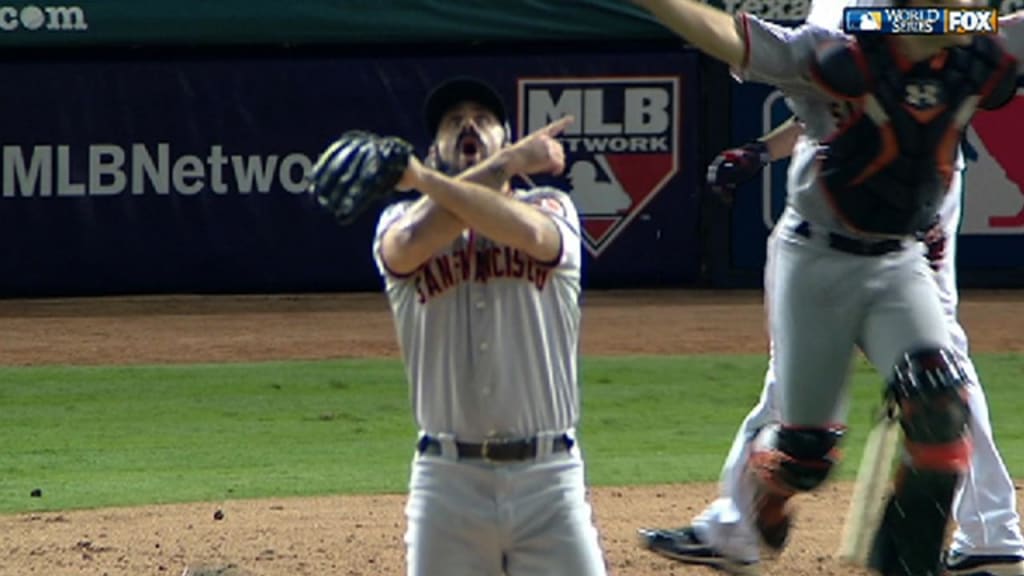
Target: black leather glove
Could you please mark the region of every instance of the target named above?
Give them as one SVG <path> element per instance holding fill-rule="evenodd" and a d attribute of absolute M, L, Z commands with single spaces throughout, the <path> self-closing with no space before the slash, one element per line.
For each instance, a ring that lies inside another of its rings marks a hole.
<path fill-rule="evenodd" d="M 315 194 L 319 203 L 331 212 L 341 225 L 349 225 L 374 201 L 391 195 L 406 170 L 414 147 L 409 143 L 397 137 L 383 137 L 364 131 L 350 131 L 345 133 L 322 153 L 311 172 L 309 190 Z"/>

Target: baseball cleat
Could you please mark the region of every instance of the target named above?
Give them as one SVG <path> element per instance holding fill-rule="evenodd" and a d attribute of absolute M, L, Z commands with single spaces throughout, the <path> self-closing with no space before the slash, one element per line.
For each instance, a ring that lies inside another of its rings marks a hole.
<path fill-rule="evenodd" d="M 678 529 L 639 529 L 638 536 L 640 546 L 659 555 L 681 563 L 703 565 L 734 576 L 760 576 L 759 561 L 743 561 L 729 557 L 719 552 L 711 545 L 701 540 L 692 526 L 686 526 Z"/>
<path fill-rule="evenodd" d="M 969 555 L 949 550 L 944 560 L 944 576 L 1024 576 L 1024 557 L 1013 555 Z"/>
<path fill-rule="evenodd" d="M 755 505 L 756 509 L 755 526 L 760 535 L 762 542 L 770 549 L 775 552 L 781 551 L 787 543 L 793 519 L 787 509 L 787 503 L 790 498 L 771 494 L 760 498 Z"/>

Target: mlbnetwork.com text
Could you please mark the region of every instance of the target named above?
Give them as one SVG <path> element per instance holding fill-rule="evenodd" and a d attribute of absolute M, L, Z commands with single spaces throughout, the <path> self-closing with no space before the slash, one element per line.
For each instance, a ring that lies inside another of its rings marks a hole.
<path fill-rule="evenodd" d="M 112 196 L 127 192 L 133 195 L 152 194 L 164 195 L 171 194 L 195 195 L 204 192 L 219 194 L 267 193 L 276 187 L 295 194 L 306 193 L 306 178 L 312 167 L 313 159 L 302 153 L 259 155 L 226 154 L 221 145 L 212 145 L 206 154 L 185 154 L 173 156 L 170 143 L 145 144 L 136 143 L 127 147 L 111 144 L 92 144 L 85 150 L 66 145 L 3 146 L 0 163 L 2 198 Z"/>

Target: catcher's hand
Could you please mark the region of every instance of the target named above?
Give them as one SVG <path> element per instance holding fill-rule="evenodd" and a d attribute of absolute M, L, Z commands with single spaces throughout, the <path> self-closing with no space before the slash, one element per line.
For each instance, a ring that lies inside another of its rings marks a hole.
<path fill-rule="evenodd" d="M 752 179 L 770 162 L 771 158 L 766 145 L 762 141 L 756 140 L 740 147 L 723 151 L 710 164 L 707 171 L 707 181 L 713 191 L 728 202 L 732 202 L 734 193 L 736 187 Z"/>
<path fill-rule="evenodd" d="M 413 152 L 413 146 L 400 138 L 379 136 L 365 131 L 350 131 L 343 134 L 322 153 L 311 172 L 309 190 L 316 195 L 318 202 L 327 209 L 343 225 L 351 224 L 373 201 L 390 196 L 405 172 Z"/>
<path fill-rule="evenodd" d="M 941 222 L 937 222 L 922 235 L 921 239 L 925 244 L 927 249 L 926 256 L 930 266 L 934 271 L 938 271 L 942 266 L 947 256 L 948 237 Z"/>

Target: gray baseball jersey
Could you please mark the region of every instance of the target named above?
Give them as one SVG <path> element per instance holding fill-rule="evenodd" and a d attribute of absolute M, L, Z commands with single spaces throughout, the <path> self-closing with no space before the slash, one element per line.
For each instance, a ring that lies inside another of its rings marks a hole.
<path fill-rule="evenodd" d="M 810 63 L 818 47 L 829 40 L 843 40 L 847 36 L 840 31 L 809 24 L 793 29 L 771 24 L 749 15 L 742 14 L 737 17 L 738 27 L 747 38 L 749 58 L 745 69 L 738 72 L 740 78 L 775 85 L 787 93 L 793 111 L 805 125 L 806 145 L 795 148 L 789 175 L 789 205 L 806 218 L 828 230 L 848 234 L 855 234 L 842 224 L 819 187 L 817 175 L 818 142 L 835 132 L 842 114 L 835 114 L 838 108 L 846 105 L 822 92 L 813 82 L 810 75 Z M 1001 19 L 1000 28 L 1008 51 L 1018 58 L 1019 69 L 1024 66 L 1024 14 Z"/>
<path fill-rule="evenodd" d="M 568 195 L 556 189 L 544 187 L 515 193 L 517 197 L 549 213 L 562 235 L 562 251 L 556 263 L 540 263 L 521 251 L 495 243 L 468 230 L 447 249 L 435 255 L 411 275 L 399 276 L 389 272 L 380 257 L 380 242 L 385 231 L 403 215 L 412 202 L 399 202 L 387 208 L 380 218 L 373 253 L 384 279 L 410 384 L 414 415 L 419 428 L 430 435 L 452 434 L 462 442 L 479 442 L 488 437 L 529 437 L 546 432 L 557 432 L 574 429 L 579 413 L 577 374 L 581 248 L 578 215 Z"/>
<path fill-rule="evenodd" d="M 891 0 L 848 0 L 844 2 L 837 0 L 817 0 L 812 3 L 805 23 L 835 30 L 841 30 L 843 26 L 843 15 L 846 7 L 888 7 L 892 5 Z M 954 165 L 955 170 L 963 170 L 966 166 L 962 148 L 958 146 L 956 159 Z M 944 206 L 941 212 L 946 213 L 950 212 L 949 206 Z M 959 199 L 954 201 L 959 205 Z M 951 203 L 947 200 L 946 205 Z"/>
<path fill-rule="evenodd" d="M 739 76 L 780 86 L 790 99 L 795 112 L 805 124 L 805 137 L 797 143 L 789 169 L 787 207 L 776 226 L 768 246 L 765 287 L 771 337 L 774 346 L 775 374 L 781 386 L 776 396 L 781 420 L 787 424 L 813 427 L 845 420 L 845 388 L 854 346 L 861 348 L 883 377 L 888 378 L 901 355 L 910 350 L 953 348 L 933 275 L 921 253 L 920 245 L 909 236 L 903 238 L 903 249 L 877 257 L 865 257 L 831 249 L 831 233 L 856 237 L 838 218 L 818 182 L 818 158 L 823 149 L 820 142 L 837 130 L 845 110 L 833 111 L 841 103 L 819 90 L 810 79 L 811 61 L 820 45 L 833 41 L 846 41 L 844 33 L 812 25 L 790 30 L 741 14 L 736 21 L 749 46 L 749 59 Z M 1020 55 L 1020 18 L 1002 23 L 1012 54 Z"/>
<path fill-rule="evenodd" d="M 949 237 L 946 257 L 939 261 L 932 285 L 922 257 L 909 249 L 902 254 L 865 258 L 825 250 L 786 232 L 803 220 L 790 206 L 769 241 L 765 284 L 773 347 L 761 399 L 744 421 L 736 435 L 721 474 L 722 495 L 692 520 L 697 533 L 720 553 L 744 562 L 758 562 L 762 544 L 750 518 L 749 503 L 754 501 L 756 487 L 749 480 L 750 440 L 761 430 L 780 421 L 780 409 L 788 419 L 815 424 L 846 421 L 845 401 L 835 399 L 837 383 L 843 383 L 849 364 L 849 350 L 854 340 L 868 351 L 885 375 L 892 357 L 884 350 L 902 350 L 910 343 L 921 343 L 920 335 L 942 330 L 936 320 L 941 310 L 949 330 L 951 343 L 972 383 L 967 389 L 975 448 L 971 462 L 970 481 L 963 482 L 954 515 L 959 527 L 954 533 L 954 549 L 974 554 L 1019 555 L 1024 548 L 1014 501 L 1013 485 L 994 443 L 984 394 L 968 354 L 966 335 L 957 321 L 957 296 L 954 263 L 962 181 L 960 172 L 955 173 L 940 213 L 941 226 Z M 826 28 L 839 29 L 844 7 L 877 5 L 888 0 L 814 0 L 807 22 Z M 802 137 L 797 146 L 817 149 L 817 143 Z M 936 286 L 940 304 L 935 299 L 935 291 L 926 288 Z"/>

